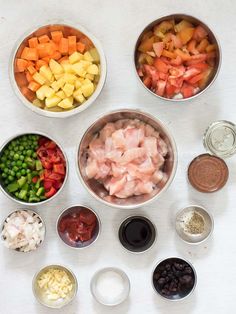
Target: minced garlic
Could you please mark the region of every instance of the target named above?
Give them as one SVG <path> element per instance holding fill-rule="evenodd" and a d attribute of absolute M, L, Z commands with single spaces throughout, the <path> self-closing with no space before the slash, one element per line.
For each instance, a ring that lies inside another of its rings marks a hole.
<path fill-rule="evenodd" d="M 44 291 L 47 296 L 49 300 L 55 300 L 55 301 L 61 298 L 66 298 L 68 294 L 72 291 L 72 283 L 68 275 L 64 270 L 56 269 L 49 269 L 41 275 L 37 282 L 39 287 Z"/>

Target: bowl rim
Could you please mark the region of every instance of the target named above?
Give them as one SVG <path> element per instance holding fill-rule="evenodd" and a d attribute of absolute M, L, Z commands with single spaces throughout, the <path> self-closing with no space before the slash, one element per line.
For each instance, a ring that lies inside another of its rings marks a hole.
<path fill-rule="evenodd" d="M 130 253 L 140 255 L 138 254 L 142 254 L 152 249 L 156 243 L 157 242 L 158 234 L 157 228 L 156 225 L 148 216 L 140 214 L 132 214 L 134 215 L 125 216 L 127 217 L 123 219 L 119 225 L 118 232 L 118 237 L 120 245 L 127 251 Z M 124 222 L 130 218 L 134 218 L 133 217 L 141 218 L 145 218 L 152 226 L 154 229 L 154 238 L 153 242 L 150 247 L 142 251 L 134 251 L 130 250 L 123 245 L 120 240 L 120 229 Z"/>
<path fill-rule="evenodd" d="M 102 226 L 100 217 L 99 216 L 96 211 L 95 211 L 86 205 L 78 204 L 71 205 L 63 209 L 58 216 L 56 223 L 56 232 L 61 241 L 68 247 L 75 250 L 82 250 L 87 248 L 94 244 L 98 239 L 101 233 Z M 74 207 L 82 207 L 87 209 L 91 211 L 96 217 L 98 224 L 98 233 L 94 240 L 89 244 L 83 247 L 75 247 L 71 246 L 64 241 L 61 237 L 58 230 L 58 225 L 60 220 L 63 215 L 68 209 L 72 208 Z"/>
<path fill-rule="evenodd" d="M 175 216 L 175 230 L 179 238 L 184 242 L 188 244 L 196 246 L 197 245 L 201 244 L 211 237 L 214 229 L 214 219 L 212 214 L 204 207 L 200 205 L 192 204 L 192 203 L 188 205 L 184 207 L 183 207 L 179 210 L 178 211 Z M 211 222 L 211 226 L 209 234 L 203 239 L 199 241 L 195 242 L 191 242 L 182 238 L 180 234 L 178 233 L 177 228 L 177 219 L 178 215 L 182 213 L 185 209 L 189 208 L 191 207 L 199 208 L 202 210 L 209 216 Z"/>
<path fill-rule="evenodd" d="M 163 120 L 158 119 L 151 114 L 148 113 L 139 109 L 124 109 L 120 109 L 114 110 L 108 112 L 104 115 L 101 114 L 84 132 L 82 137 L 76 147 L 75 168 L 80 181 L 86 190 L 96 199 L 102 203 L 110 207 L 122 209 L 126 210 L 129 209 L 136 209 L 140 207 L 145 206 L 152 202 L 159 197 L 166 191 L 173 181 L 177 170 L 178 160 L 178 152 L 175 140 L 168 128 L 162 121 Z M 117 114 L 122 112 L 133 113 L 138 113 L 146 116 L 151 119 L 158 124 L 165 130 L 165 134 L 167 135 L 173 150 L 173 166 L 171 174 L 168 180 L 162 190 L 155 195 L 150 199 L 142 203 L 133 205 L 115 205 L 97 196 L 93 191 L 89 189 L 84 180 L 80 171 L 78 154 L 80 149 L 80 146 L 87 132 L 103 118 L 109 115 Z"/>
<path fill-rule="evenodd" d="M 45 240 L 46 236 L 47 230 L 45 222 L 39 214 L 35 211 L 30 208 L 17 208 L 19 209 L 12 210 L 3 220 L 0 225 L 0 231 L 1 243 L 2 241 L 4 246 L 7 250 L 8 249 L 12 251 L 15 251 L 19 253 L 30 253 L 35 251 L 39 249 L 43 244 Z M 26 211 L 37 215 L 40 220 L 41 220 L 43 228 L 44 228 L 44 233 L 43 238 L 41 242 L 36 248 L 36 249 L 25 252 L 24 251 L 20 251 L 16 249 L 7 248 L 4 244 L 4 239 L 3 241 L 2 234 L 3 228 L 7 218 L 8 218 L 14 213 L 19 211 Z"/>
<path fill-rule="evenodd" d="M 46 307 L 51 308 L 58 309 L 62 308 L 72 302 L 76 296 L 78 291 L 78 282 L 76 276 L 72 270 L 66 266 L 61 264 L 50 264 L 44 266 L 35 273 L 32 280 L 32 290 L 35 298 L 38 302 Z M 66 271 L 70 273 L 74 281 L 74 287 L 75 287 L 73 296 L 71 298 L 68 302 L 60 306 L 55 306 L 49 305 L 43 302 L 38 296 L 36 292 L 35 285 L 36 287 L 36 280 L 39 274 L 44 271 L 50 268 L 59 268 Z"/>
<path fill-rule="evenodd" d="M 131 287 L 130 280 L 126 272 L 120 268 L 118 267 L 109 266 L 107 267 L 103 267 L 99 269 L 95 272 L 90 280 L 90 291 L 94 299 L 100 304 L 110 307 L 116 306 L 124 302 L 129 296 Z M 102 302 L 99 300 L 94 292 L 93 286 L 94 282 L 97 278 L 97 276 L 101 273 L 105 272 L 107 271 L 114 271 L 119 274 L 123 277 L 125 278 L 127 285 L 127 293 L 124 297 L 120 302 L 116 301 L 118 302 L 111 304 L 107 302 Z"/>
<path fill-rule="evenodd" d="M 65 118 L 70 117 L 83 111 L 87 109 L 92 103 L 96 101 L 102 90 L 105 84 L 107 73 L 107 63 L 104 51 L 101 44 L 99 40 L 84 27 L 78 23 L 72 23 L 64 19 L 63 21 L 51 20 L 47 21 L 41 25 L 36 25 L 32 27 L 22 34 L 18 39 L 15 44 L 10 56 L 8 69 L 10 81 L 11 86 L 14 92 L 14 93 L 23 105 L 32 111 L 42 116 L 49 118 Z M 24 97 L 20 91 L 15 79 L 14 72 L 14 63 L 15 57 L 19 47 L 24 40 L 30 35 L 39 29 L 51 25 L 58 25 L 70 27 L 77 30 L 81 32 L 89 38 L 93 43 L 95 47 L 98 51 L 100 58 L 100 62 L 101 68 L 99 81 L 97 86 L 93 94 L 81 105 L 71 110 L 66 111 L 62 112 L 57 112 L 49 111 L 39 108 L 35 106 L 28 100 Z"/>
<path fill-rule="evenodd" d="M 33 131 L 31 132 L 20 132 L 15 135 L 13 135 L 4 141 L 4 142 L 0 147 L 0 154 L 7 144 L 8 144 L 14 139 L 24 135 L 34 135 L 32 134 L 43 136 L 55 142 L 62 152 L 64 156 L 66 164 L 66 172 L 64 180 L 62 185 L 58 191 L 51 197 L 47 199 L 40 202 L 30 203 L 25 202 L 17 199 L 11 196 L 3 187 L 1 183 L 0 184 L 0 190 L 10 199 L 16 202 L 21 205 L 26 206 L 34 207 L 40 205 L 45 204 L 56 197 L 63 189 L 65 185 L 68 178 L 69 170 L 69 164 L 67 156 L 64 150 L 59 142 L 49 135 L 46 134 L 40 131 Z"/>
<path fill-rule="evenodd" d="M 146 25 L 139 34 L 134 47 L 132 57 L 133 66 L 135 73 L 136 76 L 141 85 L 154 96 L 162 100 L 173 103 L 184 102 L 191 100 L 199 96 L 209 88 L 215 81 L 220 71 L 222 62 L 222 50 L 220 42 L 218 38 L 218 37 L 206 23 L 198 18 L 192 15 L 184 13 L 174 13 L 172 14 L 164 15 L 159 17 Z M 138 74 L 136 66 L 136 61 L 135 63 L 136 57 L 137 45 L 139 40 L 141 36 L 152 24 L 154 25 L 158 23 L 167 19 L 173 18 L 175 17 L 192 18 L 192 19 L 208 28 L 212 34 L 216 42 L 218 49 L 219 54 L 218 61 L 218 65 L 215 73 L 211 81 L 205 88 L 194 95 L 193 96 L 181 99 L 177 99 L 167 98 L 156 94 L 144 85 Z"/>
<path fill-rule="evenodd" d="M 156 293 L 159 296 L 163 299 L 167 301 L 176 302 L 182 301 L 189 297 L 194 291 L 196 287 L 197 283 L 197 274 L 195 268 L 191 262 L 190 262 L 186 259 L 182 257 L 176 256 L 171 256 L 169 257 L 160 259 L 154 266 L 152 270 L 151 279 L 153 289 Z M 179 259 L 187 263 L 192 268 L 194 275 L 195 281 L 194 279 L 194 284 L 190 292 L 185 296 L 181 298 L 177 299 L 171 299 L 167 298 L 162 295 L 156 290 L 153 282 L 153 278 L 154 272 L 158 265 L 167 260 L 169 260 L 170 259 Z"/>

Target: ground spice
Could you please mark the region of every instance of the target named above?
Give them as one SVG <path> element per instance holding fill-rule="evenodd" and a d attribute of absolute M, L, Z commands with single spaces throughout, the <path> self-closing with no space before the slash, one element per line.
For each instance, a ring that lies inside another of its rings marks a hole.
<path fill-rule="evenodd" d="M 195 211 L 194 211 L 191 217 L 187 222 L 185 227 L 186 231 L 192 234 L 199 234 L 203 233 L 205 224 L 204 219 L 200 214 Z"/>

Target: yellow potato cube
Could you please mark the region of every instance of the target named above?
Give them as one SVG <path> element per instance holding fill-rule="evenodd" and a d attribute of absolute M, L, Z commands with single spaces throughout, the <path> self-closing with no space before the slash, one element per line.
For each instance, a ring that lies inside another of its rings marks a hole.
<path fill-rule="evenodd" d="M 65 73 L 63 77 L 63 78 L 65 82 L 70 84 L 74 84 L 77 79 L 76 75 L 68 73 Z"/>
<path fill-rule="evenodd" d="M 93 64 L 91 65 L 87 68 L 87 73 L 95 75 L 97 75 L 99 72 L 97 65 Z"/>
<path fill-rule="evenodd" d="M 98 63 L 100 61 L 100 57 L 98 52 L 96 48 L 91 48 L 93 49 L 89 50 L 89 52 L 92 57 L 94 62 Z"/>
<path fill-rule="evenodd" d="M 73 94 L 74 89 L 74 85 L 67 83 L 66 83 L 62 89 L 68 98 L 69 97 Z"/>
<path fill-rule="evenodd" d="M 45 104 L 47 108 L 51 108 L 57 106 L 58 104 L 61 100 L 61 98 L 55 95 L 52 97 L 50 97 L 46 98 L 45 103 Z"/>
<path fill-rule="evenodd" d="M 35 107 L 43 108 L 44 106 L 43 102 L 36 98 L 37 99 L 34 99 L 32 103 L 33 103 L 33 105 L 37 106 Z"/>
<path fill-rule="evenodd" d="M 66 98 L 66 96 L 63 90 L 59 90 L 61 91 L 58 91 L 55 95 L 61 98 L 62 99 Z"/>
<path fill-rule="evenodd" d="M 51 81 L 53 78 L 53 74 L 49 67 L 45 65 L 41 67 L 40 66 L 39 72 L 47 81 Z"/>
<path fill-rule="evenodd" d="M 46 80 L 42 75 L 37 72 L 33 75 L 33 79 L 38 83 L 41 85 L 44 85 L 46 81 Z"/>
<path fill-rule="evenodd" d="M 52 88 L 56 91 L 57 91 L 61 88 L 63 87 L 66 82 L 64 78 L 64 76 L 62 77 L 58 80 L 53 82 L 51 85 Z"/>
<path fill-rule="evenodd" d="M 76 90 L 80 88 L 82 84 L 80 80 L 78 79 L 77 79 L 74 84 Z"/>
<path fill-rule="evenodd" d="M 80 77 L 85 77 L 86 73 L 86 72 L 82 64 L 80 63 L 82 62 L 77 62 L 79 63 L 76 63 L 72 65 L 73 69 L 77 75 L 82 76 Z"/>
<path fill-rule="evenodd" d="M 83 66 L 85 70 L 91 65 L 92 65 L 92 62 L 84 60 L 81 60 L 79 63 Z"/>
<path fill-rule="evenodd" d="M 82 54 L 78 52 L 75 52 L 69 56 L 69 61 L 72 65 L 73 64 L 83 59 L 83 55 Z"/>
<path fill-rule="evenodd" d="M 87 73 L 85 77 L 86 78 L 90 80 L 91 81 L 95 80 L 94 79 L 94 75 L 92 74 Z"/>
<path fill-rule="evenodd" d="M 82 83 L 82 85 L 91 84 L 92 83 L 90 79 L 86 78 L 85 78 Z"/>
<path fill-rule="evenodd" d="M 75 74 L 75 72 L 73 68 L 73 65 L 69 63 L 69 61 L 62 63 L 62 67 L 63 67 L 65 73 L 68 73 Z"/>
<path fill-rule="evenodd" d="M 79 89 L 77 90 L 73 93 L 74 100 L 75 99 L 77 102 L 82 103 L 86 100 L 82 93 L 83 92 Z"/>
<path fill-rule="evenodd" d="M 66 98 L 59 102 L 58 106 L 64 109 L 71 109 L 73 106 L 73 97 L 68 97 L 70 98 Z"/>
<path fill-rule="evenodd" d="M 50 88 L 50 87 L 46 85 L 42 85 L 36 92 L 36 95 L 39 100 L 44 100 L 45 97 L 50 97 L 54 94 L 54 90 Z"/>
<path fill-rule="evenodd" d="M 63 74 L 56 74 L 54 75 L 55 79 L 55 80 L 59 80 L 64 74 L 64 70 L 63 69 Z"/>
<path fill-rule="evenodd" d="M 94 60 L 91 54 L 90 55 L 90 51 L 89 53 L 88 51 L 84 53 L 83 58 L 84 60 L 88 61 L 93 62 Z"/>
<path fill-rule="evenodd" d="M 93 94 L 94 90 L 94 84 L 92 83 L 88 84 L 85 84 L 81 86 L 81 90 L 84 96 L 87 97 L 91 96 Z"/>
<path fill-rule="evenodd" d="M 64 72 L 63 68 L 58 62 L 53 59 L 51 59 L 49 63 L 49 66 L 51 70 L 54 75 L 63 74 Z"/>

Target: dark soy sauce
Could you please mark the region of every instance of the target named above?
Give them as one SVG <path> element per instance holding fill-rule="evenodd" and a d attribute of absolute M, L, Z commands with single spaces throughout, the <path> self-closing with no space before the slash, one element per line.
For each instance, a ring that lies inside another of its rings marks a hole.
<path fill-rule="evenodd" d="M 155 239 L 156 234 L 155 229 L 151 221 L 144 217 L 140 216 L 134 216 L 126 219 L 121 225 L 119 231 L 119 237 L 120 241 L 125 248 L 131 251 L 136 252 L 141 252 L 146 250 L 151 247 Z"/>

